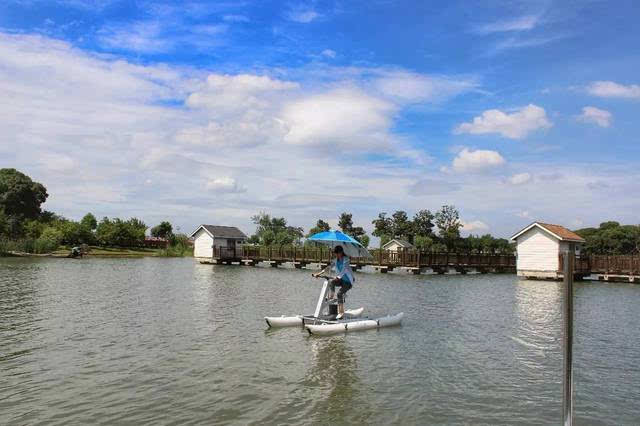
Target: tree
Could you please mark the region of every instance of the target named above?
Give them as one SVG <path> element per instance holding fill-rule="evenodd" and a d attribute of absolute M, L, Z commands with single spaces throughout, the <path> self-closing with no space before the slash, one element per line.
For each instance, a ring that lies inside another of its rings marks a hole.
<path fill-rule="evenodd" d="M 387 212 L 379 213 L 378 218 L 373 220 L 372 223 L 374 226 L 374 230 L 371 234 L 380 238 L 380 246 L 384 245 L 387 241 L 391 239 L 393 235 L 393 219 L 386 217 Z"/>
<path fill-rule="evenodd" d="M 272 217 L 264 211 L 251 218 L 256 227 L 255 233 L 250 240 L 259 242 L 260 244 L 268 246 L 276 244 L 279 245 L 300 244 L 301 240 L 304 235 L 303 228 L 297 227 L 287 226 L 287 222 L 285 218 Z"/>
<path fill-rule="evenodd" d="M 361 227 L 354 227 L 353 225 L 352 214 L 344 212 L 339 216 L 338 225 L 342 231 L 344 233 L 352 237 L 366 247 L 368 246 L 369 240 L 365 230 Z"/>
<path fill-rule="evenodd" d="M 460 230 L 462 227 L 462 223 L 460 222 L 458 210 L 452 205 L 444 205 L 435 215 L 435 221 L 439 231 L 439 235 L 449 251 L 455 247 L 457 241 L 460 237 Z"/>
<path fill-rule="evenodd" d="M 322 219 L 318 219 L 318 220 L 315 226 L 309 230 L 308 234 L 305 236 L 308 238 L 317 233 L 322 232 L 329 231 L 330 229 L 330 225 Z"/>
<path fill-rule="evenodd" d="M 0 237 L 4 236 L 8 236 L 9 232 L 9 224 L 7 216 L 5 215 L 3 210 L 1 208 L 0 210 Z"/>
<path fill-rule="evenodd" d="M 417 212 L 414 216 L 412 221 L 413 225 L 413 232 L 416 236 L 429 237 L 433 236 L 433 232 L 434 222 L 433 224 L 434 216 L 430 210 L 424 209 Z"/>
<path fill-rule="evenodd" d="M 338 225 L 342 232 L 350 235 L 352 232 L 353 227 L 352 214 L 344 212 L 340 215 L 340 216 L 338 220 Z"/>
<path fill-rule="evenodd" d="M 640 253 L 640 226 L 632 225 L 621 225 L 617 222 L 613 221 L 608 221 L 600 224 L 599 228 L 583 228 L 575 232 L 586 240 L 582 250 L 586 254 L 633 254 Z"/>
<path fill-rule="evenodd" d="M 88 229 L 92 231 L 96 230 L 97 226 L 97 221 L 95 217 L 92 213 L 87 213 L 81 220 L 81 224 Z"/>
<path fill-rule="evenodd" d="M 41 206 L 46 200 L 48 196 L 46 189 L 42 184 L 35 182 L 28 176 L 12 168 L 0 169 L 0 210 L 3 210 L 5 215 L 11 217 L 21 220 L 26 219 L 36 219 L 41 212 Z"/>
<path fill-rule="evenodd" d="M 171 224 L 167 221 L 162 221 L 160 224 L 152 228 L 150 232 L 153 237 L 169 239 L 173 234 L 173 229 Z"/>
<path fill-rule="evenodd" d="M 419 235 L 414 236 L 414 246 L 422 250 L 427 250 L 431 249 L 434 243 L 433 239 L 431 237 Z"/>
<path fill-rule="evenodd" d="M 392 237 L 402 238 L 408 240 L 411 244 L 413 241 L 414 231 L 414 227 L 412 222 L 408 218 L 408 214 L 404 211 L 396 211 L 392 216 Z"/>

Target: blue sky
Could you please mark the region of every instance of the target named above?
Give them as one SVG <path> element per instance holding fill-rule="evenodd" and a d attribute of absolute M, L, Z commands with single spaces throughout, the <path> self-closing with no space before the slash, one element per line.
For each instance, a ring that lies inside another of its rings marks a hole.
<path fill-rule="evenodd" d="M 250 216 L 260 210 L 287 217 L 291 223 L 308 229 L 319 217 L 334 223 L 340 211 L 353 211 L 356 222 L 368 229 L 379 211 L 435 209 L 446 203 L 459 207 L 467 232 L 507 236 L 534 219 L 557 223 L 573 228 L 594 225 L 608 219 L 638 224 L 639 131 L 640 84 L 639 9 L 632 1 L 500 1 L 442 3 L 378 1 L 256 2 L 170 2 L 95 0 L 7 0 L 0 5 L 0 124 L 5 130 L 0 137 L 0 166 L 19 168 L 47 185 L 50 195 L 47 208 L 77 219 L 89 210 L 99 216 L 139 216 L 151 225 L 168 218 L 186 232 L 201 223 L 232 224 L 251 232 Z"/>

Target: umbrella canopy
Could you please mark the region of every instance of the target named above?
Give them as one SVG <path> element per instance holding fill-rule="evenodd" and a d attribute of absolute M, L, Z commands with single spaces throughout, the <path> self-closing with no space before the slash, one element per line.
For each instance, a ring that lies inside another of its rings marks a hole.
<path fill-rule="evenodd" d="M 326 231 L 315 234 L 309 238 L 310 241 L 329 246 L 332 248 L 339 245 L 343 247 L 345 254 L 350 257 L 373 257 L 362 244 L 352 237 L 339 231 L 329 230 L 331 231 Z"/>

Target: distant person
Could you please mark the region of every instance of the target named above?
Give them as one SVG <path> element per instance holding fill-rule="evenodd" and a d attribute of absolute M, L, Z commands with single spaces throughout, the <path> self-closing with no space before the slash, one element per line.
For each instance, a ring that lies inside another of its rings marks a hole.
<path fill-rule="evenodd" d="M 343 247 L 338 245 L 334 249 L 335 259 L 326 268 L 319 272 L 311 275 L 315 277 L 321 276 L 333 271 L 336 275 L 330 279 L 330 293 L 328 297 L 331 300 L 335 299 L 335 290 L 336 286 L 341 287 L 337 295 L 338 307 L 338 314 L 337 319 L 341 319 L 344 315 L 344 299 L 346 292 L 351 289 L 355 280 L 349 261 L 349 257 L 345 256 Z"/>

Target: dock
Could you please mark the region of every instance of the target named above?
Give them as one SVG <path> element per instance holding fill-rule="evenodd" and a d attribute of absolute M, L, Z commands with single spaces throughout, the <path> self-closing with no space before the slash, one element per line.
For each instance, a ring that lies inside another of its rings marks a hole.
<path fill-rule="evenodd" d="M 385 273 L 400 269 L 413 274 L 419 274 L 429 270 L 433 273 L 442 274 L 453 272 L 464 274 L 472 272 L 481 273 L 496 273 L 515 272 L 517 258 L 513 255 L 495 254 L 447 253 L 405 249 L 396 251 L 373 249 L 371 258 L 350 258 L 351 267 L 355 270 L 359 270 L 365 267 L 369 267 L 378 272 Z M 199 259 L 202 264 L 222 264 L 247 266 L 268 265 L 275 268 L 285 264 L 290 265 L 297 269 L 306 268 L 310 265 L 324 267 L 331 261 L 332 253 L 329 249 L 321 247 L 293 247 L 287 246 L 281 247 L 240 246 L 242 247 L 214 247 L 212 259 Z"/>

